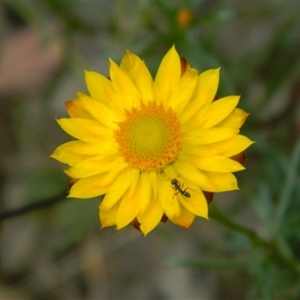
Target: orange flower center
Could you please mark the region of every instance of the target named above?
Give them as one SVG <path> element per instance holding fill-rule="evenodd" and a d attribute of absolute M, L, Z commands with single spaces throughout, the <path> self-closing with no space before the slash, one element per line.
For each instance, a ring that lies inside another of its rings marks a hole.
<path fill-rule="evenodd" d="M 162 104 L 159 105 L 154 102 L 145 103 L 147 104 L 142 103 L 139 108 L 133 108 L 129 111 L 126 111 L 126 117 L 125 121 L 118 123 L 119 127 L 115 132 L 115 139 L 119 146 L 119 151 L 122 157 L 132 166 L 144 171 L 158 170 L 163 168 L 175 160 L 182 146 L 183 137 L 180 124 L 174 111 L 170 108 L 166 110 Z"/>

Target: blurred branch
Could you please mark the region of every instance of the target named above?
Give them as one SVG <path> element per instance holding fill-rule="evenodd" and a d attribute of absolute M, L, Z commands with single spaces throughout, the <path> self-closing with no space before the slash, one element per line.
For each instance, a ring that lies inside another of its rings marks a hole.
<path fill-rule="evenodd" d="M 37 202 L 33 203 L 14 209 L 2 212 L 0 212 L 0 221 L 1 221 L 15 217 L 32 212 L 39 209 L 43 209 L 60 202 L 66 200 L 66 195 L 67 197 L 66 191 L 56 195 Z"/>
<path fill-rule="evenodd" d="M 260 122 L 260 123 L 259 127 L 264 126 L 264 127 L 273 128 L 277 126 L 279 124 L 284 120 L 291 118 L 291 117 L 295 112 L 299 102 L 300 92 L 300 79 L 299 79 L 294 82 L 294 83 L 291 87 L 291 88 L 287 102 L 284 108 L 278 112 L 278 114 L 274 116 L 269 120 L 264 121 Z"/>

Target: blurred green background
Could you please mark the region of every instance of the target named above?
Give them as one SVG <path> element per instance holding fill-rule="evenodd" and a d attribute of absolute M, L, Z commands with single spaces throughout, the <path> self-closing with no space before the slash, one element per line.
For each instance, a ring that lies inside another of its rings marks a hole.
<path fill-rule="evenodd" d="M 141 1 L 6 1 L 0 3 L 0 211 L 2 220 L 0 235 L 0 299 L 199 299 L 300 299 L 300 202 L 299 198 L 300 114 L 300 3 L 296 1 Z M 162 224 L 145 238 L 131 227 L 118 231 L 113 228 L 100 230 L 98 216 L 99 199 L 83 200 L 65 199 L 64 195 L 68 187 L 68 177 L 62 172 L 63 166 L 48 157 L 59 144 L 71 140 L 56 124 L 55 117 L 66 117 L 64 102 L 75 97 L 77 91 L 86 92 L 83 69 L 108 74 L 108 56 L 118 63 L 128 48 L 144 59 L 154 75 L 163 56 L 174 43 L 180 55 L 200 71 L 221 66 L 221 79 L 218 95 L 242 94 L 239 106 L 251 114 L 241 132 L 257 142 L 247 152 L 246 171 L 237 174 L 241 191 L 218 194 L 212 203 L 210 221 L 198 218 L 189 231 L 170 224 Z M 8 211 L 19 211 L 18 216 L 9 215 Z M 26 212 L 17 210 L 28 206 L 32 208 Z M 40 207 L 37 203 L 49 204 Z"/>

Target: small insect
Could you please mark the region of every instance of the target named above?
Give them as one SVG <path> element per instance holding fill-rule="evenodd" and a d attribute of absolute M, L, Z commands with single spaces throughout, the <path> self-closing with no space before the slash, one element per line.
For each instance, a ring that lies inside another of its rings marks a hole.
<path fill-rule="evenodd" d="M 184 189 L 184 185 L 183 184 L 181 185 L 179 181 L 176 179 L 172 179 L 171 182 L 173 189 L 177 191 L 177 193 L 175 193 L 173 197 L 178 194 L 180 193 L 183 197 L 190 198 L 191 196 L 189 192 L 187 192 L 188 187 Z"/>

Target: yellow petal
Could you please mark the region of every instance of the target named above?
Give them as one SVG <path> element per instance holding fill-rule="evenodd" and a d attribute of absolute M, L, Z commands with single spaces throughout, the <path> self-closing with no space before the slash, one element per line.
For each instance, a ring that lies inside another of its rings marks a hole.
<path fill-rule="evenodd" d="M 150 179 L 149 172 L 141 172 L 137 186 L 136 193 L 138 195 L 139 199 L 138 204 L 137 202 L 138 209 L 140 213 L 144 213 L 148 208 L 149 204 L 151 198 L 153 198 L 153 194 L 152 187 Z"/>
<path fill-rule="evenodd" d="M 179 85 L 176 88 L 174 92 L 167 103 L 178 113 L 181 111 L 190 100 L 194 92 L 196 85 L 198 81 L 198 72 L 196 69 L 190 68 L 182 75 Z"/>
<path fill-rule="evenodd" d="M 100 209 L 104 210 L 108 210 L 109 209 L 118 201 L 119 201 L 128 189 L 132 183 L 133 169 L 129 168 L 125 168 L 113 182 L 109 190 L 103 199 L 100 205 Z"/>
<path fill-rule="evenodd" d="M 155 100 L 163 103 L 168 100 L 171 95 L 180 82 L 181 74 L 181 67 L 180 58 L 174 46 L 173 46 L 164 57 L 159 67 L 157 74 L 155 78 L 154 86 L 155 96 Z"/>
<path fill-rule="evenodd" d="M 156 227 L 159 223 L 162 217 L 164 212 L 160 202 L 157 198 L 151 198 L 150 202 L 146 211 L 142 214 L 137 215 L 137 218 L 140 224 L 140 228 L 142 232 L 143 232 L 145 236 Z"/>
<path fill-rule="evenodd" d="M 179 115 L 180 123 L 181 121 L 183 131 L 188 131 L 188 132 L 196 129 L 201 128 L 201 124 L 205 121 L 204 117 L 208 118 L 206 113 L 209 108 L 209 104 L 203 107 L 202 106 L 201 102 L 197 101 L 199 102 L 189 102 L 187 105 Z"/>
<path fill-rule="evenodd" d="M 172 164 L 170 164 L 163 169 L 164 173 L 160 174 L 161 176 L 165 176 L 166 180 L 170 181 L 175 178 L 178 177 L 178 173 L 176 173 L 176 171 L 174 169 Z"/>
<path fill-rule="evenodd" d="M 109 187 L 109 185 L 104 185 L 100 184 L 100 183 L 103 176 L 102 174 L 100 175 L 96 175 L 91 177 L 85 178 L 79 180 L 72 186 L 68 197 L 72 198 L 76 198 L 85 199 L 96 197 L 103 195 L 108 191 Z"/>
<path fill-rule="evenodd" d="M 78 141 L 72 141 L 63 144 L 56 148 L 54 152 L 49 156 L 63 163 L 70 164 L 68 165 L 73 165 L 85 159 L 90 156 L 83 153 L 77 152 L 77 143 L 78 145 L 78 149 L 82 148 L 86 145 L 91 145 L 89 144 L 84 142 Z M 94 148 L 92 147 L 93 151 L 95 152 Z"/>
<path fill-rule="evenodd" d="M 252 143 L 255 143 L 245 136 L 241 135 L 237 135 L 231 139 L 218 142 L 214 144 L 211 144 L 211 146 L 217 149 L 219 154 L 220 154 L 226 157 L 230 157 L 239 153 L 243 151 L 249 147 Z"/>
<path fill-rule="evenodd" d="M 111 81 L 106 77 L 96 72 L 90 71 L 85 71 L 85 81 L 89 92 L 92 98 L 93 98 L 103 103 L 108 104 L 112 93 L 114 93 Z"/>
<path fill-rule="evenodd" d="M 223 121 L 216 125 L 216 127 L 222 127 L 235 128 L 239 129 L 242 126 L 249 115 L 249 114 L 242 110 L 243 109 L 235 108 L 232 113 L 226 118 Z"/>
<path fill-rule="evenodd" d="M 120 229 L 126 226 L 131 222 L 132 222 L 139 212 L 139 208 L 138 204 L 140 200 L 139 196 L 136 192 L 137 188 L 140 174 L 138 169 L 132 169 L 131 184 L 129 188 L 120 201 L 120 205 L 117 217 L 117 229 Z"/>
<path fill-rule="evenodd" d="M 216 69 L 211 69 L 204 72 L 199 75 L 199 80 L 194 93 L 193 102 L 199 102 L 204 106 L 210 104 L 213 100 L 216 94 L 217 88 L 218 90 L 219 78 L 220 68 Z"/>
<path fill-rule="evenodd" d="M 118 202 L 112 207 L 108 210 L 102 210 L 100 207 L 99 212 L 99 216 L 101 224 L 101 228 L 112 226 L 116 225 L 117 220 L 117 216 L 120 204 L 120 202 Z"/>
<path fill-rule="evenodd" d="M 63 144 L 56 149 L 62 149 L 60 150 L 66 152 L 66 154 L 70 155 L 72 154 L 89 156 L 94 155 L 98 155 L 104 153 L 110 153 L 111 149 L 111 146 L 108 147 L 107 144 L 103 145 L 102 143 L 98 143 L 92 144 L 81 141 L 75 140 Z"/>
<path fill-rule="evenodd" d="M 117 221 L 116 226 L 118 230 L 123 228 L 133 221 L 136 217 L 138 213 L 138 210 L 137 210 L 135 205 L 136 201 L 135 202 L 136 198 L 134 197 L 129 197 L 129 196 L 125 194 L 120 201 L 120 205 L 117 217 Z"/>
<path fill-rule="evenodd" d="M 197 186 L 198 186 L 203 190 L 213 192 L 217 191 L 213 184 L 210 180 L 211 179 L 204 174 L 204 173 L 199 170 L 193 165 L 189 163 L 183 162 L 178 160 L 173 163 L 173 165 L 175 170 L 179 175 L 185 179 L 190 181 Z"/>
<path fill-rule="evenodd" d="M 235 176 L 231 173 L 216 173 L 204 171 L 202 172 L 206 175 L 216 188 L 216 192 L 223 192 L 227 191 L 238 190 L 237 181 Z"/>
<path fill-rule="evenodd" d="M 69 197 L 80 198 L 90 198 L 105 194 L 109 191 L 112 183 L 119 175 L 123 169 L 125 169 L 128 165 L 120 163 L 119 166 L 105 173 L 96 175 L 89 177 L 81 179 L 75 183 L 72 187 L 70 191 Z"/>
<path fill-rule="evenodd" d="M 118 103 L 124 107 L 124 108 L 129 109 L 133 106 L 136 106 L 140 103 L 141 97 L 137 89 L 130 78 L 125 71 L 120 68 L 114 61 L 110 60 L 110 76 L 112 83 L 114 91 L 122 97 L 122 103 Z"/>
<path fill-rule="evenodd" d="M 70 135 L 80 140 L 84 141 L 88 143 L 98 143 L 99 141 L 108 142 L 112 141 L 113 134 L 111 130 L 104 127 L 98 122 L 95 120 L 84 119 L 78 118 L 62 118 L 57 120 L 58 124 L 60 125 L 62 129 Z"/>
<path fill-rule="evenodd" d="M 157 189 L 158 175 L 157 171 L 151 171 L 146 173 L 148 173 L 148 179 L 150 183 L 152 192 L 154 198 L 156 198 L 157 194 Z"/>
<path fill-rule="evenodd" d="M 93 116 L 85 109 L 80 100 L 81 99 L 75 99 L 68 101 L 65 103 L 67 111 L 70 117 L 74 118 L 78 118 L 93 119 Z M 84 95 L 82 92 L 80 95 Z"/>
<path fill-rule="evenodd" d="M 190 161 L 191 163 L 199 169 L 202 170 L 214 172 L 219 172 L 223 173 L 240 171 L 246 169 L 241 164 L 229 158 L 222 156 L 212 156 L 208 157 L 193 157 Z"/>
<path fill-rule="evenodd" d="M 137 178 L 136 186 L 134 192 L 137 197 L 136 207 L 139 212 L 142 213 L 147 209 L 150 200 L 153 196 L 153 190 L 150 178 L 150 172 L 142 172 L 140 175 L 138 170 L 134 168 L 128 168 L 123 171 L 114 182 L 111 186 L 110 190 L 102 202 L 101 208 L 105 210 L 110 208 L 129 188 L 129 186 L 132 191 L 133 182 L 133 178 Z M 130 194 L 127 195 L 129 198 Z"/>
<path fill-rule="evenodd" d="M 180 213 L 180 208 L 178 200 L 175 196 L 174 198 L 175 191 L 172 187 L 171 182 L 166 175 L 167 174 L 161 174 L 159 175 L 159 179 L 157 183 L 158 189 L 157 198 L 163 208 L 164 211 L 168 218 L 172 217 L 175 215 L 179 215 Z"/>
<path fill-rule="evenodd" d="M 122 59 L 120 67 L 127 73 L 138 90 L 141 96 L 143 101 L 146 102 L 153 100 L 154 97 L 153 92 L 153 80 L 149 71 L 144 62 L 136 55 L 129 51 L 128 50 L 126 54 Z"/>
<path fill-rule="evenodd" d="M 205 121 L 208 116 L 206 111 L 209 109 L 210 105 L 214 98 L 218 87 L 219 79 L 219 69 L 211 69 L 200 74 L 198 80 L 197 84 L 190 102 L 188 102 L 186 106 L 182 112 L 180 116 L 180 120 L 183 125 L 189 130 L 198 127 Z"/>
<path fill-rule="evenodd" d="M 178 116 L 180 119 L 181 124 L 186 127 L 191 129 L 199 127 L 199 126 L 203 120 L 202 116 L 204 116 L 206 112 L 206 111 L 209 107 L 209 105 L 203 106 L 203 103 L 200 101 L 189 101 L 182 111 L 180 113 Z"/>
<path fill-rule="evenodd" d="M 96 155 L 100 157 L 109 157 L 114 154 L 116 150 L 112 143 L 96 143 L 92 144 L 75 140 L 77 141 L 72 141 L 65 143 L 58 147 L 50 157 L 54 158 L 59 161 L 68 164 L 72 166 L 78 163 L 83 160 L 87 159 L 88 157 Z"/>
<path fill-rule="evenodd" d="M 120 163 L 119 159 L 117 159 L 117 156 L 111 156 L 111 155 L 108 157 L 100 157 L 94 156 L 86 159 L 71 167 L 70 168 L 65 170 L 65 173 L 72 178 L 84 178 L 103 173 L 107 172 L 112 169 L 117 167 Z"/>
<path fill-rule="evenodd" d="M 193 192 L 192 190 L 188 190 L 188 193 L 192 196 L 189 198 L 184 197 L 178 193 L 177 197 L 181 204 L 187 209 L 194 214 L 201 217 L 207 218 L 208 216 L 208 207 L 206 199 L 201 191 L 199 192 Z"/>
<path fill-rule="evenodd" d="M 181 177 L 177 180 L 179 180 L 181 187 L 182 190 L 187 192 L 189 196 L 187 197 L 183 195 L 179 192 L 176 196 L 179 202 L 187 209 L 194 214 L 202 217 L 207 218 L 208 214 L 208 207 L 206 199 L 203 194 L 200 188 L 191 182 L 184 179 L 184 178 Z"/>
<path fill-rule="evenodd" d="M 201 124 L 202 129 L 203 128 L 210 128 L 221 122 L 223 120 L 232 112 L 237 105 L 239 101 L 240 96 L 228 96 L 213 102 L 209 107 L 209 108 L 206 112 L 207 116 L 204 116 L 205 121 Z"/>
<path fill-rule="evenodd" d="M 192 145 L 203 145 L 213 143 L 231 138 L 238 134 L 240 130 L 233 128 L 211 128 L 209 129 L 200 129 L 189 132 L 186 132 L 184 136 L 185 142 Z"/>
<path fill-rule="evenodd" d="M 201 145 L 196 145 L 188 143 L 185 143 L 178 156 L 178 159 L 183 160 L 188 160 L 188 161 L 194 156 L 199 156 L 199 157 L 203 156 L 207 157 L 209 156 L 213 156 L 219 154 L 219 152 L 217 148 L 215 148 L 212 146 L 210 146 L 215 144 Z"/>
<path fill-rule="evenodd" d="M 190 161 L 190 159 L 193 159 L 193 156 L 204 157 L 214 156 L 217 155 L 221 155 L 225 157 L 231 157 L 243 151 L 255 142 L 242 135 L 236 135 L 232 138 L 221 141 L 205 145 L 200 145 L 188 143 L 184 144 L 177 159 Z"/>
<path fill-rule="evenodd" d="M 81 101 L 82 107 L 95 119 L 100 123 L 106 127 L 115 129 L 116 127 L 116 123 L 121 120 L 119 119 L 123 116 L 118 115 L 115 111 L 108 106 L 86 95 L 85 95 L 80 98 L 77 100 Z"/>
<path fill-rule="evenodd" d="M 182 205 L 180 205 L 180 213 L 177 217 L 175 214 L 172 218 L 169 217 L 170 221 L 177 225 L 185 228 L 189 228 L 193 222 L 195 218 L 195 214 L 194 214 L 187 209 Z"/>

